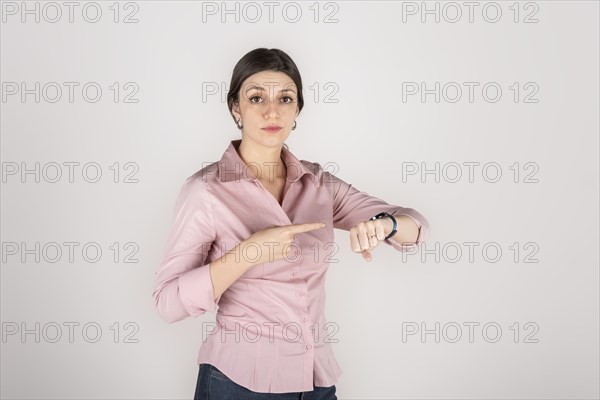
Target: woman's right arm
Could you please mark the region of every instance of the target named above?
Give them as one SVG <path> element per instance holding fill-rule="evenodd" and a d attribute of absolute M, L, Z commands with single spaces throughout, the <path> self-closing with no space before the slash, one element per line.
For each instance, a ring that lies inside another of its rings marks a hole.
<path fill-rule="evenodd" d="M 157 271 L 153 295 L 155 307 L 162 319 L 169 323 L 175 322 L 190 316 L 199 316 L 208 311 L 215 311 L 220 298 L 224 291 L 254 265 L 283 259 L 291 249 L 289 245 L 296 234 L 324 227 L 322 223 L 309 223 L 270 227 L 256 232 L 247 239 L 240 242 L 219 259 L 206 264 L 207 255 L 216 237 L 215 224 L 210 197 L 205 182 L 193 176 L 188 178 L 182 187 L 176 202 L 173 221 L 168 238 L 164 257 Z M 243 250 L 251 242 L 259 252 L 258 257 L 252 253 L 252 262 L 241 255 L 246 254 Z"/>
<path fill-rule="evenodd" d="M 153 296 L 155 308 L 162 319 L 169 323 L 175 322 L 191 316 L 195 317 L 203 314 L 207 311 L 216 311 L 218 301 L 226 285 L 229 286 L 236 275 L 241 276 L 251 266 L 244 263 L 235 263 L 235 259 L 226 254 L 221 258 L 226 262 L 220 263 L 218 259 L 213 267 L 206 263 L 207 255 L 216 237 L 215 224 L 207 183 L 193 176 L 188 178 L 182 186 L 175 204 L 172 224 L 168 236 L 162 261 L 155 274 Z"/>
<path fill-rule="evenodd" d="M 323 228 L 325 224 L 319 223 L 305 223 L 301 224 L 296 224 L 270 227 L 254 233 L 247 239 L 240 243 L 218 260 L 214 261 L 210 264 L 210 271 L 212 278 L 214 295 L 217 300 L 225 290 L 251 267 L 258 264 L 280 260 L 288 256 L 292 247 L 290 245 L 296 234 L 306 232 L 311 230 Z M 252 258 L 258 260 L 252 264 L 241 255 L 246 254 L 244 247 L 251 243 L 253 244 L 253 249 L 257 249 L 261 254 L 252 254 Z"/>
<path fill-rule="evenodd" d="M 241 250 L 251 240 L 245 240 L 238 244 L 228 252 L 224 254 L 221 258 L 210 263 L 209 268 L 211 278 L 213 286 L 213 295 L 216 303 L 225 290 L 253 266 L 259 263 L 251 263 L 240 255 L 244 254 Z"/>

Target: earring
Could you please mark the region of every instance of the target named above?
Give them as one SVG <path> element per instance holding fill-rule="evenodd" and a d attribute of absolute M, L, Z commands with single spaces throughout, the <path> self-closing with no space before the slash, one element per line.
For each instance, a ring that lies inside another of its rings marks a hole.
<path fill-rule="evenodd" d="M 291 127 L 292 130 L 296 129 L 296 125 L 297 125 L 296 121 L 294 121 L 294 124 L 292 128 Z"/>
<path fill-rule="evenodd" d="M 244 126 L 239 124 L 240 120 L 238 120 L 237 119 L 236 124 L 239 130 L 240 128 L 240 131 L 243 127 Z"/>

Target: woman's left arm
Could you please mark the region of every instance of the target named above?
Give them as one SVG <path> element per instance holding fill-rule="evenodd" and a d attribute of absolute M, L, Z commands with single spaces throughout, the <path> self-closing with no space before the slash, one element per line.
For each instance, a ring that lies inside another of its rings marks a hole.
<path fill-rule="evenodd" d="M 415 209 L 391 204 L 366 192 L 359 190 L 351 184 L 336 176 L 324 171 L 324 182 L 331 187 L 333 195 L 333 214 L 334 228 L 343 229 L 350 232 L 350 240 L 352 251 L 361 252 L 366 260 L 370 261 L 371 255 L 369 251 L 382 242 L 387 244 L 402 252 L 414 249 L 417 245 L 426 240 L 430 234 L 430 226 L 428 220 Z M 394 227 L 391 218 L 385 217 L 375 220 L 369 219 L 381 212 L 386 212 L 394 216 L 397 222 L 397 232 L 390 238 L 385 240 Z"/>
<path fill-rule="evenodd" d="M 400 245 L 413 245 L 418 241 L 420 232 L 419 225 L 410 216 L 403 214 L 393 215 L 397 223 L 397 232 L 389 239 Z M 393 221 L 389 218 L 382 218 L 381 221 L 384 225 L 384 237 L 387 237 L 391 232 L 393 228 Z"/>

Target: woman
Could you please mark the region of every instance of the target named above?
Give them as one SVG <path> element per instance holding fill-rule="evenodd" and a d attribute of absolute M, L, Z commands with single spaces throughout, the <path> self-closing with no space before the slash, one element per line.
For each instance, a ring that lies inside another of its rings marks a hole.
<path fill-rule="evenodd" d="M 216 324 L 207 329 L 198 357 L 199 370 L 195 399 L 337 399 L 335 383 L 342 372 L 331 349 L 332 333 L 336 328 L 325 319 L 325 276 L 334 248 L 334 228 L 348 230 L 352 249 L 371 262 L 371 251 L 383 241 L 401 252 L 416 246 L 429 235 L 429 225 L 426 219 L 414 209 L 391 205 L 356 188 L 326 171 L 319 164 L 297 159 L 284 143 L 297 124 L 296 119 L 303 107 L 302 82 L 297 66 L 286 53 L 277 49 L 258 48 L 246 54 L 235 66 L 227 99 L 229 110 L 241 133 L 241 139 L 232 140 L 220 160 L 209 165 L 187 178 L 179 194 L 163 260 L 157 272 L 153 296 L 157 312 L 167 322 L 171 323 L 191 316 L 196 317 L 208 311 L 216 312 Z"/>

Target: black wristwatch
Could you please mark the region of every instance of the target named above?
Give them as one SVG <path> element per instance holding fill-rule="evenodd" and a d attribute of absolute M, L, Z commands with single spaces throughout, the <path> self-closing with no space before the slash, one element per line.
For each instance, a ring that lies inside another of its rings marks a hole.
<path fill-rule="evenodd" d="M 379 219 L 383 217 L 388 217 L 392 219 L 393 224 L 393 228 L 389 235 L 385 238 L 386 240 L 390 238 L 396 234 L 397 230 L 397 223 L 395 217 L 390 214 L 386 212 L 382 212 L 372 217 L 370 220 L 374 220 Z"/>

